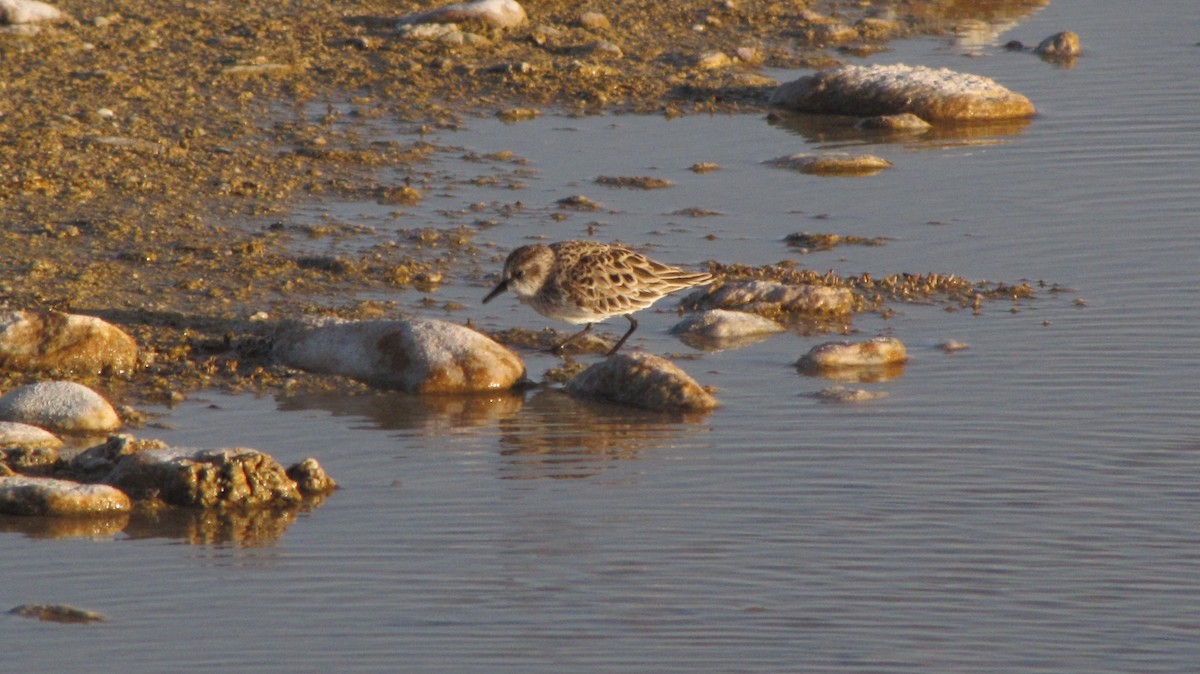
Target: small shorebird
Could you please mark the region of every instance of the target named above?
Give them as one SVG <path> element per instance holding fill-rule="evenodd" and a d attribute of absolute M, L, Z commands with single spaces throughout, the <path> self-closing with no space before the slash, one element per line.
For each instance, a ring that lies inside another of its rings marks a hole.
<path fill-rule="evenodd" d="M 621 314 L 630 321 L 630 328 L 607 354 L 615 354 L 639 326 L 631 313 L 647 308 L 666 295 L 679 290 L 708 283 L 713 279 L 710 273 L 691 272 L 657 262 L 624 247 L 589 241 L 566 241 L 550 244 L 532 244 L 515 249 L 506 259 L 500 283 L 482 301 L 487 303 L 505 290 L 510 290 L 522 301 L 546 317 L 574 324 L 587 323 L 586 327 L 554 348 L 557 353 L 569 343 L 588 333 L 595 323 Z"/>

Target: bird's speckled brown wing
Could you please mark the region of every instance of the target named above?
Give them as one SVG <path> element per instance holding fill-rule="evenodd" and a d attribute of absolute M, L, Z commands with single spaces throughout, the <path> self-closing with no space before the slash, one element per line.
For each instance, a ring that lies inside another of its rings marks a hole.
<path fill-rule="evenodd" d="M 554 245 L 558 266 L 552 282 L 561 293 L 582 312 L 593 315 L 595 320 L 632 313 L 648 307 L 669 293 L 711 281 L 711 274 L 691 272 L 657 262 L 629 249 L 590 242 L 564 242 Z"/>

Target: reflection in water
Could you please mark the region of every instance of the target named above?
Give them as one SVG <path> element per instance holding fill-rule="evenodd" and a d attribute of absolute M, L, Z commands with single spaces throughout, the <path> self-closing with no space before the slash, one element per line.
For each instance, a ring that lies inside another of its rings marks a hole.
<path fill-rule="evenodd" d="M 890 381 L 903 376 L 905 363 L 890 363 L 881 365 L 865 366 L 854 366 L 831 368 L 814 368 L 798 367 L 800 373 L 807 376 L 824 378 L 833 381 L 848 383 L 866 383 Z"/>
<path fill-rule="evenodd" d="M 468 428 L 482 428 L 494 425 L 501 419 L 512 417 L 520 411 L 524 403 L 523 392 L 510 390 L 476 394 L 418 395 L 396 391 L 378 391 L 356 395 L 332 392 L 306 392 L 278 397 L 280 411 L 294 411 L 310 409 L 326 410 L 337 416 L 361 416 L 372 420 L 382 429 L 420 430 L 430 435 L 442 435 Z"/>
<path fill-rule="evenodd" d="M 210 509 L 163 508 L 156 511 L 135 513 L 124 532 L 130 539 L 166 538 L 196 545 L 235 545 L 239 547 L 266 547 L 276 543 L 296 519 L 299 513 L 318 507 L 320 498 L 303 506 L 290 508 Z"/>
<path fill-rule="evenodd" d="M 0 515 L 0 533 L 19 533 L 33 539 L 88 538 L 109 538 L 121 532 L 129 522 L 131 515 L 127 513 L 114 513 L 110 515 L 90 517 L 50 517 L 7 515 Z"/>
<path fill-rule="evenodd" d="M 162 538 L 200 545 L 235 545 L 239 547 L 262 547 L 272 545 L 280 539 L 299 514 L 319 507 L 324 498 L 314 497 L 306 500 L 303 504 L 288 508 L 202 509 L 167 507 L 138 509 L 134 512 L 94 517 L 52 517 L 0 516 L 0 532 L 21 534 L 34 539 L 87 538 L 110 538 L 122 533 L 130 539 Z"/>
<path fill-rule="evenodd" d="M 907 130 L 861 129 L 855 126 L 859 117 L 800 113 L 775 109 L 769 119 L 771 125 L 799 135 L 809 142 L 831 146 L 857 146 L 873 144 L 902 142 L 910 149 L 942 149 L 949 145 L 970 144 L 999 144 L 1007 137 L 1020 135 L 1031 122 L 1030 118 L 960 122 L 942 121 L 926 130 L 916 133 Z"/>
<path fill-rule="evenodd" d="M 507 479 L 558 478 L 584 478 L 599 474 L 618 462 L 636 459 L 640 451 L 672 443 L 682 433 L 702 430 L 696 423 L 706 417 L 707 413 L 659 413 L 573 399 L 559 389 L 540 390 L 529 399 L 522 414 L 505 419 L 500 423 L 502 455 L 509 459 L 502 476 Z"/>

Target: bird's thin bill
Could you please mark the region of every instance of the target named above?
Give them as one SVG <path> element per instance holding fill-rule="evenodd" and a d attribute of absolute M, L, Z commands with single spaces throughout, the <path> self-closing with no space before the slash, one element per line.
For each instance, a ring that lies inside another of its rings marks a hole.
<path fill-rule="evenodd" d="M 507 281 L 502 281 L 481 301 L 485 304 L 503 292 L 507 289 Z"/>

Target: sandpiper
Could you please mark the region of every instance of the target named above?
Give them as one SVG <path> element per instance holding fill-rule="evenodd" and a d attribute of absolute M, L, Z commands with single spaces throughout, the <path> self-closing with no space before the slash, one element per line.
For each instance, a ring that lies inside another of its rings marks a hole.
<path fill-rule="evenodd" d="M 482 301 L 487 303 L 505 290 L 510 290 L 522 301 L 544 316 L 574 324 L 587 323 L 583 329 L 555 347 L 554 351 L 559 352 L 568 344 L 589 332 L 595 322 L 623 314 L 631 326 L 607 355 L 615 354 L 639 326 L 631 314 L 645 308 L 672 292 L 710 282 L 712 277 L 710 273 L 688 271 L 657 262 L 624 247 L 589 241 L 567 241 L 550 244 L 532 244 L 515 249 L 506 259 L 500 283 Z"/>

